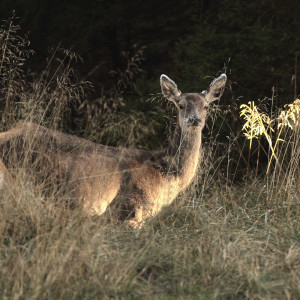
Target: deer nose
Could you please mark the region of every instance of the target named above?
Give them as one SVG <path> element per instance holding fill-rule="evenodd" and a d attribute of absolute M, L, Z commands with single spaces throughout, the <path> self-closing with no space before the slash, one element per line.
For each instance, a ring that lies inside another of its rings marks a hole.
<path fill-rule="evenodd" d="M 193 126 L 198 126 L 201 122 L 202 121 L 201 118 L 200 118 L 196 116 L 191 116 L 189 119 L 189 123 Z"/>

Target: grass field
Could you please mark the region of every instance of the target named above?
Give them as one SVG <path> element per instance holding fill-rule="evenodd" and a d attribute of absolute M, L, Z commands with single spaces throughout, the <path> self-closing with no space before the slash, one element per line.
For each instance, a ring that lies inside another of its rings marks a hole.
<path fill-rule="evenodd" d="M 157 299 L 298 299 L 300 295 L 300 218 L 299 198 L 288 193 L 279 195 L 274 194 L 265 206 L 268 197 L 267 182 L 255 181 L 243 187 L 217 189 L 209 195 L 198 198 L 193 191 L 180 198 L 157 217 L 148 221 L 142 229 L 136 230 L 125 224 L 108 224 L 103 220 L 86 216 L 80 211 L 72 211 L 60 208 L 54 203 L 55 199 L 44 199 L 37 190 L 29 186 L 13 187 L 8 188 L 1 197 L 0 208 L 0 294 L 2 299 L 132 299 L 136 298 Z"/>

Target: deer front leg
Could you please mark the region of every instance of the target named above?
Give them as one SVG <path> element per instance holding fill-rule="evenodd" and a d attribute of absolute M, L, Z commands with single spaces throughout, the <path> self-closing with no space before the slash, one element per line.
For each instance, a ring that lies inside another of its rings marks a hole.
<path fill-rule="evenodd" d="M 0 161 L 0 191 L 3 188 L 4 184 L 8 182 L 12 182 L 13 179 L 11 175 L 1 160 Z"/>
<path fill-rule="evenodd" d="M 154 206 L 146 205 L 148 206 L 140 206 L 136 208 L 135 209 L 135 213 L 133 218 L 127 221 L 128 224 L 133 227 L 139 229 L 143 226 L 145 222 L 148 217 L 153 217 L 157 214 L 156 210 Z"/>

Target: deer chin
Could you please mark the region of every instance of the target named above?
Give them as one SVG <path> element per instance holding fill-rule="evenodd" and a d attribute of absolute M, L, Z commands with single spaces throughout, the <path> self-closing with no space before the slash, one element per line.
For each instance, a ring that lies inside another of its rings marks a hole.
<path fill-rule="evenodd" d="M 197 135 L 201 134 L 202 130 L 204 126 L 199 125 L 197 126 L 184 126 L 186 127 L 182 128 L 182 132 L 185 134 L 192 135 L 194 136 L 195 135 L 199 136 Z"/>
<path fill-rule="evenodd" d="M 204 124 L 200 124 L 196 125 L 192 125 L 188 127 L 190 128 L 188 130 L 193 133 L 196 133 L 201 132 L 204 126 Z"/>
<path fill-rule="evenodd" d="M 204 122 L 203 121 L 199 121 L 197 124 L 189 122 L 185 122 L 183 128 L 184 126 L 185 131 L 188 131 L 195 132 L 203 129 L 204 126 Z"/>

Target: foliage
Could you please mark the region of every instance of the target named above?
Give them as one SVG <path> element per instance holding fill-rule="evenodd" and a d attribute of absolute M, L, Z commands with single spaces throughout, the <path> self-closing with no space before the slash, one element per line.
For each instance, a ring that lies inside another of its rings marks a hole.
<path fill-rule="evenodd" d="M 33 54 L 33 50 L 27 48 L 30 44 L 27 38 L 18 35 L 20 28 L 19 26 L 14 24 L 16 19 L 14 13 L 11 18 L 0 27 L 0 48 L 1 52 L 0 65 L 0 90 L 1 104 L 0 108 L 2 111 L 2 122 L 8 123 L 12 121 L 13 117 L 12 113 L 16 104 L 20 100 L 20 96 L 24 92 L 25 79 L 23 67 L 28 58 Z"/>
<path fill-rule="evenodd" d="M 299 7 L 296 1 L 285 3 L 278 1 L 239 1 L 223 0 L 225 1 L 216 1 L 214 6 L 203 16 L 204 20 L 198 19 L 195 32 L 181 41 L 175 52 L 175 59 L 180 65 L 182 79 L 188 82 L 189 86 L 196 87 L 198 82 L 203 82 L 205 74 L 215 74 L 216 70 L 224 69 L 230 74 L 231 86 L 234 100 L 242 95 L 245 100 L 270 97 L 274 86 L 276 96 L 280 96 L 278 105 L 284 105 L 286 100 L 297 96 L 291 84 L 299 86 L 299 81 L 296 59 L 299 55 L 299 21 L 296 17 Z M 287 14 L 291 18 L 286 18 Z"/>

